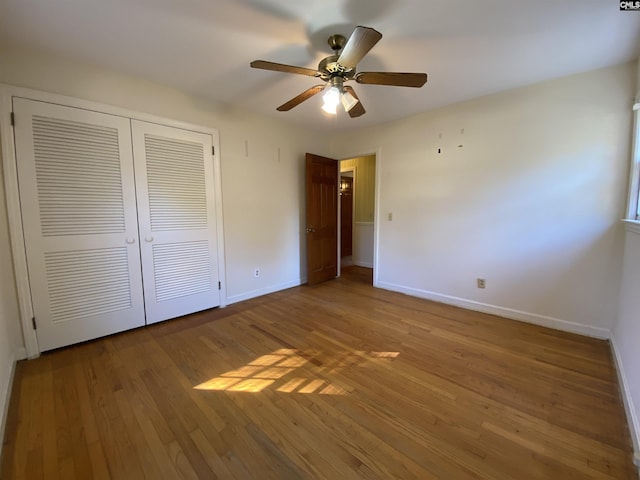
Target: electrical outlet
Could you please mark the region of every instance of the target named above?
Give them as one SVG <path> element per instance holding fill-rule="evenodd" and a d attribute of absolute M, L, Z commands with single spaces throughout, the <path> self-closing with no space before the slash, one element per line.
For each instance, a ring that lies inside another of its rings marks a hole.
<path fill-rule="evenodd" d="M 387 216 L 388 220 L 389 221 L 393 221 L 393 213 L 391 212 L 389 212 Z"/>
<path fill-rule="evenodd" d="M 484 289 L 486 286 L 486 280 L 482 278 L 478 278 L 477 281 L 477 288 L 482 289 Z"/>
<path fill-rule="evenodd" d="M 261 274 L 260 268 L 255 268 L 254 271 L 254 278 L 259 278 Z"/>

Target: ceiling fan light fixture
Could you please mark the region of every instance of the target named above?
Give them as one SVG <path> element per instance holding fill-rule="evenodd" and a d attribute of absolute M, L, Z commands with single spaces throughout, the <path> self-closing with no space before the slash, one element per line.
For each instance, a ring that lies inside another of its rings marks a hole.
<path fill-rule="evenodd" d="M 337 114 L 337 110 L 336 109 L 337 105 L 332 105 L 325 102 L 322 107 L 322 110 L 330 114 L 335 115 Z"/>
<path fill-rule="evenodd" d="M 326 91 L 323 96 L 324 103 L 322 109 L 326 112 L 335 115 L 337 106 L 340 102 L 340 92 L 338 88 L 334 86 L 330 85 L 326 88 Z"/>
<path fill-rule="evenodd" d="M 340 95 L 340 100 L 344 108 L 345 112 L 349 112 L 352 108 L 356 106 L 359 101 L 358 99 L 354 97 L 351 93 L 347 91 L 343 91 Z"/>

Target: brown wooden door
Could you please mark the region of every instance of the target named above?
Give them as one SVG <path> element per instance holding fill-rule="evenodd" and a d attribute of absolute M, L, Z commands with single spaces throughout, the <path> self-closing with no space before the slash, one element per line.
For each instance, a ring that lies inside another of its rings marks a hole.
<path fill-rule="evenodd" d="M 311 285 L 337 277 L 337 220 L 339 161 L 307 153 L 306 158 L 306 224 L 308 285 Z"/>
<path fill-rule="evenodd" d="M 341 220 L 340 224 L 341 232 L 341 257 L 352 256 L 352 240 L 353 218 L 353 177 L 341 176 L 340 185 L 340 198 L 341 212 L 340 216 Z"/>

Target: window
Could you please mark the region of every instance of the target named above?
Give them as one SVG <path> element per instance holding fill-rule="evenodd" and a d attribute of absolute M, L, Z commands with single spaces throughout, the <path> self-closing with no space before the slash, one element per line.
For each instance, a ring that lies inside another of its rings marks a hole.
<path fill-rule="evenodd" d="M 632 161 L 630 175 L 629 198 L 627 213 L 627 219 L 632 220 L 640 220 L 640 117 L 640 103 L 636 103 L 633 107 L 634 113 L 633 139 L 632 154 Z"/>

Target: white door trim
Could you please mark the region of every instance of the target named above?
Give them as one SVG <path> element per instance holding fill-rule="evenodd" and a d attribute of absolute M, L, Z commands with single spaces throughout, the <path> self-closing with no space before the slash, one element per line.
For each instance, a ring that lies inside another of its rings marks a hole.
<path fill-rule="evenodd" d="M 0 97 L 0 142 L 2 146 L 2 156 L 5 194 L 12 254 L 18 299 L 20 317 L 26 352 L 29 358 L 37 357 L 40 353 L 35 332 L 32 325 L 33 311 L 30 287 L 28 280 L 28 274 L 20 205 L 14 137 L 11 123 L 12 97 L 11 91 L 3 87 Z"/>
<path fill-rule="evenodd" d="M 155 123 L 212 135 L 214 150 L 213 154 L 215 183 L 218 268 L 218 276 L 221 282 L 220 307 L 226 306 L 226 286 L 223 221 L 222 214 L 222 193 L 219 134 L 217 130 L 201 126 L 122 108 L 76 98 L 13 86 L 0 84 L 0 141 L 2 148 L 2 163 L 9 229 L 21 322 L 27 357 L 32 358 L 39 356 L 40 352 L 35 331 L 32 324 L 33 312 L 28 274 L 18 186 L 17 168 L 13 128 L 11 124 L 12 98 L 19 97 L 120 116 L 132 119 Z"/>

